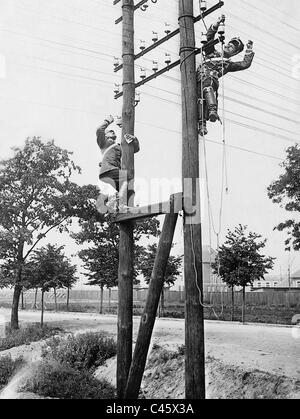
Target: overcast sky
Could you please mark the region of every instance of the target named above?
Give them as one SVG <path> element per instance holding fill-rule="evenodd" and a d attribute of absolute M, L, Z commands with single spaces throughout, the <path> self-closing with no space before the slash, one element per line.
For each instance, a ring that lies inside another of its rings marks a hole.
<path fill-rule="evenodd" d="M 121 83 L 122 73 L 113 73 L 113 56 L 121 57 L 121 25 L 116 26 L 113 21 L 122 14 L 120 5 L 113 6 L 111 0 L 0 0 L 0 158 L 8 158 L 12 146 L 22 146 L 26 137 L 39 136 L 45 139 L 55 139 L 57 144 L 74 152 L 74 160 L 82 167 L 82 175 L 75 180 L 82 184 L 97 184 L 99 155 L 95 141 L 95 129 L 107 114 L 120 115 L 123 101 L 113 99 L 114 83 Z M 285 234 L 273 231 L 274 226 L 289 216 L 267 198 L 267 187 L 281 173 L 280 162 L 285 156 L 285 149 L 298 140 L 300 101 L 300 64 L 299 27 L 300 10 L 299 1 L 289 0 L 275 3 L 271 0 L 227 0 L 223 10 L 227 18 L 227 40 L 238 35 L 245 41 L 253 39 L 256 55 L 252 68 L 246 72 L 227 75 L 225 79 L 225 118 L 229 191 L 224 200 L 222 223 L 219 227 L 219 218 L 222 175 L 222 128 L 220 124 L 210 125 L 207 140 L 207 162 L 209 178 L 209 188 L 216 231 L 221 229 L 221 242 L 229 228 L 245 224 L 268 239 L 266 253 L 277 258 L 273 274 L 287 275 L 289 255 L 284 251 Z M 181 166 L 181 139 L 180 72 L 178 68 L 139 89 L 142 98 L 136 114 L 136 135 L 140 138 L 141 150 L 136 159 L 136 177 L 147 183 L 165 179 L 173 183 L 175 192 L 180 189 Z M 176 0 L 160 0 L 155 4 L 151 3 L 147 12 L 136 11 L 136 51 L 140 50 L 140 40 L 145 40 L 147 45 L 151 43 L 152 31 L 157 31 L 162 38 L 166 21 L 172 30 L 177 27 L 178 12 Z M 160 68 L 164 66 L 164 53 L 171 53 L 172 60 L 178 59 L 179 37 L 175 38 L 136 63 L 136 79 L 140 78 L 140 67 L 148 68 L 147 74 L 151 74 L 152 60 L 158 60 Z M 157 196 L 138 187 L 137 198 L 139 203 L 156 202 Z M 204 244 L 209 244 L 206 195 L 203 187 L 204 214 L 203 218 Z M 182 228 L 180 224 L 176 236 L 176 252 L 182 252 Z M 300 268 L 300 256 L 291 254 L 292 271 Z M 65 237 L 68 255 L 78 251 L 73 242 Z M 223 12 L 219 12 L 206 19 L 207 26 Z M 201 146 L 201 172 L 204 179 L 204 154 Z M 197 43 L 203 27 L 199 22 L 197 26 Z M 166 198 L 171 191 L 164 188 L 161 198 Z M 195 0 L 195 15 L 199 13 L 199 2 Z M 212 234 L 212 245 L 216 248 L 216 235 Z M 55 235 L 50 240 L 61 241 L 62 237 Z M 211 0 L 208 7 L 216 3 Z"/>

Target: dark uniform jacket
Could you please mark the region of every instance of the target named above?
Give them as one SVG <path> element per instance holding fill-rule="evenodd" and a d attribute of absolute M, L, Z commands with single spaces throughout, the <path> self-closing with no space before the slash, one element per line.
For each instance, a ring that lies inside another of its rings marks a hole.
<path fill-rule="evenodd" d="M 217 84 L 220 78 L 228 73 L 242 71 L 248 69 L 251 65 L 253 61 L 255 54 L 252 49 L 247 49 L 245 53 L 244 59 L 242 61 L 234 62 L 229 59 L 224 58 L 222 61 L 222 56 L 213 46 L 210 51 L 207 51 L 205 60 L 203 64 L 198 67 L 197 72 L 197 82 L 202 83 L 205 78 L 212 77 Z M 207 34 L 208 42 L 214 39 L 217 33 L 217 29 L 212 25 L 209 29 Z"/>

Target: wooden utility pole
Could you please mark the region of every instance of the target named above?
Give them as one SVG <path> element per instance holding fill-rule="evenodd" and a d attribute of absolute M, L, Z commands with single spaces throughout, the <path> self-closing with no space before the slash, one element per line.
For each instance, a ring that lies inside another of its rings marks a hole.
<path fill-rule="evenodd" d="M 182 93 L 182 108 L 183 116 L 182 120 L 183 140 L 183 156 L 182 167 L 184 200 L 188 201 L 192 200 L 193 204 L 196 208 L 196 214 L 191 216 L 186 210 L 184 216 L 184 249 L 185 255 L 184 264 L 186 311 L 186 399 L 205 399 L 205 363 L 204 340 L 204 318 L 203 307 L 201 303 L 203 292 L 202 249 L 199 185 L 199 154 L 198 131 L 197 92 L 195 49 L 194 15 L 193 0 L 179 0 L 179 17 L 181 45 L 180 53 L 181 57 Z M 191 191 L 188 185 L 192 185 L 192 193 Z"/>
<path fill-rule="evenodd" d="M 133 312 L 133 266 L 134 244 L 133 235 L 134 223 L 131 221 L 120 223 L 120 248 L 118 286 L 119 290 L 118 319 L 118 345 L 117 349 L 118 353 L 117 366 L 117 391 L 119 399 L 123 399 L 130 368 L 132 357 L 132 346 L 133 324 L 132 318 Z M 122 40 L 123 52 L 123 90 L 124 94 L 123 103 L 122 122 L 123 126 L 122 131 L 122 170 L 126 171 L 129 180 L 134 180 L 134 154 L 133 145 L 128 145 L 124 138 L 124 134 L 129 134 L 134 135 L 135 113 L 134 103 L 135 97 L 134 49 L 134 0 L 123 0 L 122 6 L 123 28 L 123 36 Z"/>
<path fill-rule="evenodd" d="M 146 305 L 142 316 L 134 354 L 126 389 L 126 399 L 138 399 L 141 384 L 145 368 L 148 353 L 155 321 L 160 298 L 164 284 L 166 270 L 169 258 L 178 217 L 178 213 L 174 213 L 173 209 L 171 213 L 166 215 L 162 232 L 159 243 L 149 287 Z"/>

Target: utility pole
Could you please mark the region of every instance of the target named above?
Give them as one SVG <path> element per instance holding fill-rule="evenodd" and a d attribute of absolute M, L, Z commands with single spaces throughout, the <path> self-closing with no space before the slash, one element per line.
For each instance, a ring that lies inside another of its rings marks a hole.
<path fill-rule="evenodd" d="M 119 263 L 118 290 L 118 337 L 117 382 L 117 391 L 119 399 L 123 399 L 132 359 L 133 316 L 133 292 L 134 250 L 134 241 L 133 236 L 134 224 L 133 220 L 120 223 L 120 241 L 119 248 L 120 252 Z M 123 64 L 123 90 L 124 96 L 123 100 L 122 123 L 122 170 L 126 171 L 129 181 L 133 181 L 134 177 L 134 152 L 133 145 L 128 145 L 124 138 L 124 134 L 129 134 L 134 135 L 135 113 L 134 103 L 135 95 L 134 47 L 134 0 L 122 0 L 123 33 L 122 38 Z M 127 205 L 130 194 L 128 194 L 125 204 Z M 134 188 L 132 183 L 129 188 Z"/>
<path fill-rule="evenodd" d="M 185 210 L 184 217 L 184 264 L 186 311 L 186 324 L 185 328 L 186 344 L 186 399 L 205 399 L 205 364 L 204 331 L 204 315 L 201 301 L 203 294 L 202 247 L 202 239 L 200 210 L 199 153 L 198 129 L 197 93 L 196 70 L 194 16 L 193 0 L 179 0 L 180 49 L 182 90 L 182 114 L 183 148 L 182 173 L 183 181 L 183 194 L 185 202 L 192 198 L 192 202 L 196 209 L 196 215 L 189 215 Z"/>
<path fill-rule="evenodd" d="M 194 24 L 200 21 L 223 6 L 225 2 L 221 0 L 209 9 L 201 9 L 201 14 L 194 18 L 193 0 L 179 0 L 179 20 L 180 28 L 172 32 L 166 32 L 166 36 L 136 55 L 134 53 L 134 12 L 140 8 L 144 11 L 147 0 L 143 0 L 134 5 L 134 0 L 114 0 L 115 5 L 122 2 L 122 17 L 117 20 L 116 24 L 123 22 L 123 62 L 115 67 L 115 72 L 123 70 L 123 92 L 114 91 L 116 100 L 123 96 L 122 129 L 122 170 L 126 171 L 128 179 L 131 183 L 125 204 L 134 205 L 133 198 L 134 164 L 134 154 L 133 145 L 128 145 L 124 138 L 125 133 L 134 135 L 135 109 L 135 90 L 180 65 L 182 78 L 183 126 L 183 192 L 171 197 L 171 211 L 166 212 L 164 203 L 159 203 L 154 209 L 149 206 L 125 213 L 116 214 L 115 222 L 120 224 L 119 269 L 118 349 L 117 372 L 117 391 L 119 399 L 138 397 L 152 334 L 160 294 L 163 288 L 165 271 L 171 247 L 178 214 L 183 208 L 184 200 L 184 237 L 185 259 L 184 268 L 186 308 L 186 399 L 205 399 L 204 315 L 202 302 L 203 288 L 201 226 L 200 209 L 198 123 L 196 68 L 196 55 L 204 52 L 220 42 L 219 39 L 211 40 L 200 48 L 195 49 L 195 37 Z M 133 360 L 132 361 L 133 313 L 133 256 L 134 244 L 133 235 L 134 223 L 150 217 L 166 214 L 164 226 L 155 262 L 145 309 L 142 318 Z M 167 66 L 135 84 L 134 62 L 179 34 L 181 39 L 180 59 L 172 63 L 168 59 L 164 62 Z M 191 207 L 197 208 L 193 214 Z"/>

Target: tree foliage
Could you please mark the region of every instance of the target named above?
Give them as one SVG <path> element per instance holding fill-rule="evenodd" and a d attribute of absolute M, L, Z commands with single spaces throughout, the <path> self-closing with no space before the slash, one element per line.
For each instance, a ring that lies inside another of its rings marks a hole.
<path fill-rule="evenodd" d="M 151 279 L 152 272 L 156 255 L 157 253 L 158 245 L 155 243 L 150 245 L 144 250 L 142 259 L 140 257 L 140 262 L 139 269 L 143 275 L 147 284 L 149 284 Z M 182 263 L 183 256 L 172 256 L 172 254 L 169 258 L 166 271 L 165 278 L 165 284 L 169 286 L 173 286 L 180 273 L 181 273 Z"/>
<path fill-rule="evenodd" d="M 90 285 L 95 285 L 110 288 L 117 286 L 118 276 L 119 244 L 119 227 L 112 222 L 111 216 L 105 216 L 101 222 L 91 215 L 89 220 L 80 220 L 81 231 L 72 235 L 78 245 L 84 245 L 88 243 L 89 247 L 84 249 L 79 252 L 79 256 L 83 260 L 86 271 L 86 275 Z M 159 222 L 155 219 L 150 219 L 137 224 L 134 231 L 134 248 L 136 265 L 134 273 L 135 283 L 138 283 L 137 278 L 141 264 L 141 259 L 144 255 L 144 246 L 140 243 L 142 239 L 148 239 L 151 237 L 156 237 L 160 234 L 159 229 Z"/>
<path fill-rule="evenodd" d="M 59 247 L 49 244 L 34 252 L 29 264 L 28 269 L 30 266 L 30 274 L 27 268 L 28 274 L 27 280 L 29 288 L 38 288 L 47 293 L 52 288 L 62 289 L 60 288 L 70 288 L 76 281 L 76 267 L 71 264 L 69 260 L 65 255 L 63 251 L 64 247 L 63 246 Z"/>
<path fill-rule="evenodd" d="M 22 271 L 29 257 L 50 231 L 56 229 L 61 232 L 68 229 L 74 216 L 84 216 L 86 211 L 90 211 L 92 204 L 89 200 L 90 196 L 96 198 L 96 188 L 91 186 L 81 187 L 71 182 L 72 173 L 79 173 L 80 169 L 71 159 L 71 153 L 56 146 L 52 140 L 45 143 L 36 137 L 31 139 L 27 139 L 23 148 L 13 148 L 14 154 L 11 158 L 0 162 L 0 257 L 15 274 L 10 277 L 11 284 L 15 286 L 14 299 L 12 314 L 12 328 L 18 328 L 18 303 L 22 286 Z"/>
<path fill-rule="evenodd" d="M 252 285 L 255 280 L 262 279 L 274 265 L 274 258 L 263 255 L 259 252 L 266 246 L 266 240 L 262 240 L 262 236 L 252 232 L 247 233 L 247 226 L 240 225 L 232 231 L 228 231 L 225 242 L 218 250 L 218 255 L 216 260 L 212 266 L 215 274 L 219 274 L 221 278 L 229 287 L 240 286 L 244 288 L 247 286 Z"/>
<path fill-rule="evenodd" d="M 285 243 L 287 252 L 294 248 L 295 251 L 300 250 L 300 224 L 298 215 L 300 211 L 300 144 L 295 144 L 297 145 L 288 148 L 286 161 L 280 164 L 284 171 L 279 177 L 279 179 L 273 182 L 268 189 L 268 195 L 274 204 L 278 204 L 288 212 L 296 215 L 274 227 L 279 231 L 287 231 L 288 237 Z"/>

